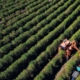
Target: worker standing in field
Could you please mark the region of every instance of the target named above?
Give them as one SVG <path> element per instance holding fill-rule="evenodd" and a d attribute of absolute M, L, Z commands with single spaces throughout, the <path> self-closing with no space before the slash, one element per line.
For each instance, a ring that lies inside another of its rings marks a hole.
<path fill-rule="evenodd" d="M 72 79 L 70 80 L 75 80 L 79 74 L 80 72 L 80 65 L 79 63 L 76 67 L 76 69 L 72 74 Z"/>
<path fill-rule="evenodd" d="M 80 51 L 77 47 L 77 44 L 75 40 L 71 41 L 70 41 L 66 39 L 64 40 L 63 41 L 58 48 L 58 53 L 60 50 L 64 50 L 65 52 L 66 60 L 68 60 L 71 55 L 71 51 L 74 49 L 75 49 L 80 52 Z"/>

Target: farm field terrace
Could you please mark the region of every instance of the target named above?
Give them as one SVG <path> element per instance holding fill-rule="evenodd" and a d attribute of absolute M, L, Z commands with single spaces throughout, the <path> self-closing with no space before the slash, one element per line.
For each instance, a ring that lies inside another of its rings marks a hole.
<path fill-rule="evenodd" d="M 80 42 L 80 0 L 51 0 L 53 1 L 45 0 L 0 0 L 0 80 L 71 80 L 71 76 L 73 71 L 76 66 L 77 65 L 75 64 L 80 62 L 79 52 L 75 51 L 72 55 L 70 59 L 66 62 L 65 57 L 65 52 L 61 50 L 58 54 L 58 47 L 62 41 L 66 38 L 70 40 L 71 40 L 75 39 L 79 44 Z M 80 74 L 76 79 L 76 80 L 80 80 Z"/>

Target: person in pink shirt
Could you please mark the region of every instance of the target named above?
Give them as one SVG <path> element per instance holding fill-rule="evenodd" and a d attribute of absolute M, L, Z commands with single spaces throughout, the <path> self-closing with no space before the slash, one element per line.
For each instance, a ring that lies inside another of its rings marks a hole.
<path fill-rule="evenodd" d="M 58 48 L 58 53 L 60 50 L 64 50 L 65 52 L 66 60 L 68 60 L 71 55 L 71 51 L 74 49 L 75 49 L 80 52 L 79 48 L 78 50 L 77 44 L 75 40 L 70 41 L 66 39 L 65 38 Z"/>

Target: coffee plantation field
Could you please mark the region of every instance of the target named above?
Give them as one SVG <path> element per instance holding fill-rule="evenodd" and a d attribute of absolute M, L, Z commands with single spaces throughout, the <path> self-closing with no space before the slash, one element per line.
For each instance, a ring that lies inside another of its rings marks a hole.
<path fill-rule="evenodd" d="M 75 51 L 72 52 L 72 54 L 71 58 L 67 61 L 66 62 L 65 56 L 65 52 L 61 50 L 58 54 L 58 47 L 62 41 L 66 38 L 70 40 L 72 40 L 74 39 L 80 44 L 80 0 L 0 0 L 0 80 L 71 80 L 71 76 L 73 71 L 74 71 L 76 64 L 80 62 L 80 59 L 79 52 Z M 80 80 L 80 74 L 76 79 L 76 80 Z M 80 45 L 78 45 L 76 46 L 80 47 Z"/>

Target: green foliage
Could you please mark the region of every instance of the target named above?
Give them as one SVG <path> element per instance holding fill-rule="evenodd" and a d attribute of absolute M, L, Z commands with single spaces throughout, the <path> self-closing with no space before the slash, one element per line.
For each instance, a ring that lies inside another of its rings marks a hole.
<path fill-rule="evenodd" d="M 5 1 L 5 2 L 1 0 L 0 3 L 1 8 L 3 8 L 0 11 L 0 18 L 2 19 L 0 36 L 1 37 L 0 44 L 0 80 L 8 80 L 13 78 L 14 76 L 14 80 L 20 80 L 25 79 L 23 80 L 30 78 L 36 80 L 42 80 L 46 79 L 47 76 L 53 75 L 53 71 L 54 73 L 57 68 L 58 70 L 60 63 L 62 66 L 62 63 L 64 59 L 64 52 L 62 51 L 59 52 L 59 54 L 56 54 L 57 49 L 62 40 L 67 37 L 68 38 L 75 39 L 76 41 L 80 39 L 79 34 L 80 34 L 80 30 L 77 29 L 79 29 L 80 17 L 76 18 L 77 15 L 78 17 L 80 10 L 80 6 L 78 6 L 80 2 L 79 0 L 73 1 L 75 0 L 54 0 L 51 2 L 50 2 L 47 0 L 36 0 L 38 1 L 32 0 L 20 0 L 22 1 L 17 0 L 13 1 L 9 0 Z M 64 72 L 60 73 L 61 76 L 57 76 L 59 80 L 69 79 L 69 76 L 73 70 L 73 68 L 78 60 L 79 60 L 78 55 L 75 55 L 74 60 L 71 57 L 71 62 L 66 63 L 67 67 L 65 67 L 66 72 L 68 72 L 63 75 Z M 37 73 L 40 69 L 40 73 L 38 75 Z M 74 33 L 77 31 L 77 32 L 75 35 Z M 47 63 L 48 63 L 46 66 L 44 65 Z M 3 22 L 4 25 L 2 25 Z M 72 64 L 72 65 L 69 64 L 73 63 Z M 4 3 L 5 5 L 2 4 Z M 54 59 L 53 57 L 54 55 Z"/>

